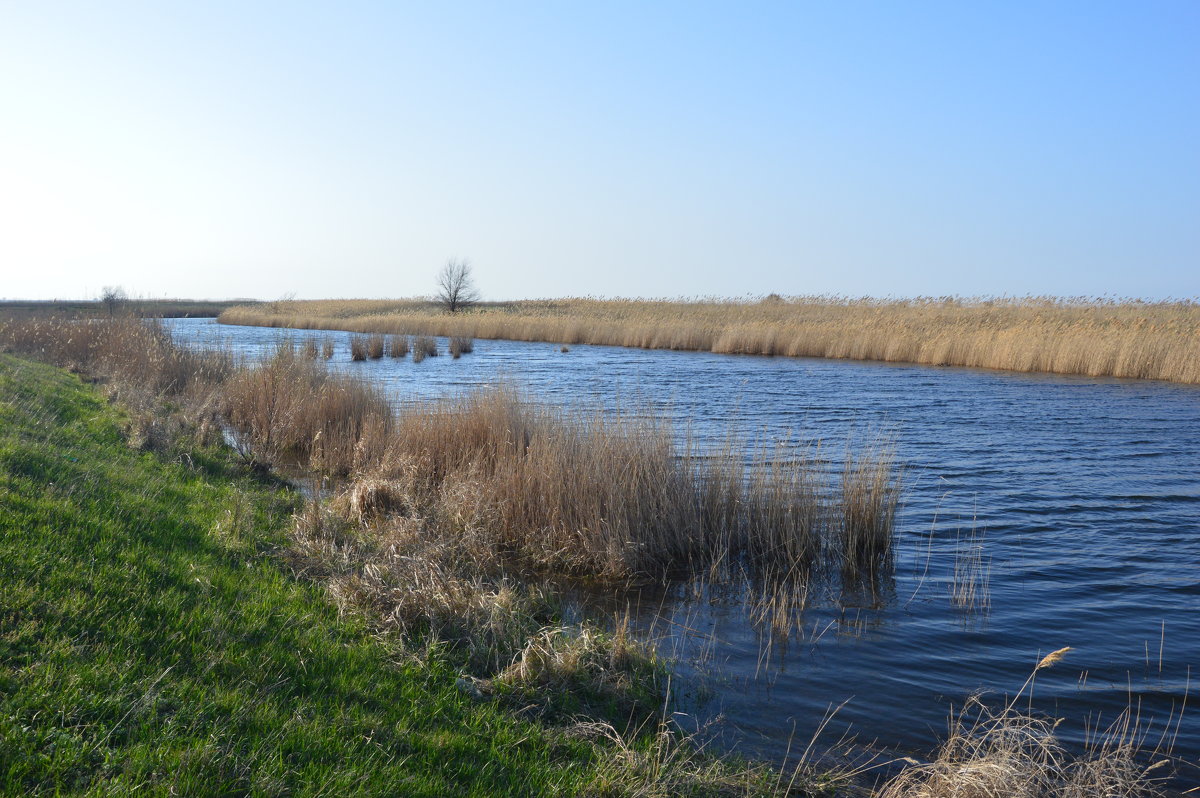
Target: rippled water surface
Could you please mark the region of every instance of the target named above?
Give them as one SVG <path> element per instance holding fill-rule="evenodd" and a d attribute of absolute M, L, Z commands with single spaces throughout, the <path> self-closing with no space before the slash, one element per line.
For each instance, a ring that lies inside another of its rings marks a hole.
<path fill-rule="evenodd" d="M 830 723 L 829 743 L 848 727 L 859 739 L 920 756 L 946 727 L 947 714 L 975 690 L 1018 691 L 1040 656 L 1067 645 L 1074 649 L 1057 667 L 1037 673 L 1034 707 L 1063 717 L 1062 737 L 1079 745 L 1087 723 L 1103 727 L 1132 702 L 1157 742 L 1171 713 L 1176 756 L 1200 766 L 1200 707 L 1177 714 L 1187 692 L 1189 705 L 1200 704 L 1194 682 L 1200 682 L 1200 386 L 842 361 L 752 357 L 585 346 L 476 341 L 475 353 L 459 359 L 348 362 L 348 334 L 219 326 L 209 319 L 168 322 L 180 340 L 258 356 L 282 338 L 335 338 L 335 365 L 380 381 L 397 400 L 445 394 L 507 378 L 546 403 L 650 403 L 671 414 L 701 439 L 722 439 L 729 428 L 821 440 L 827 452 L 884 430 L 894 436 L 905 471 L 904 503 L 898 517 L 899 554 L 893 588 L 878 606 L 832 603 L 815 607 L 804 619 L 805 635 L 785 645 L 757 632 L 737 603 L 652 599 L 632 608 L 640 623 L 654 624 L 666 647 L 680 655 L 681 682 L 705 685 L 704 696 L 683 702 L 699 721 L 723 714 L 722 739 L 745 753 L 782 759 L 793 731 L 800 750 L 829 707 L 850 699 Z M 957 607 L 950 594 L 957 552 L 968 553 L 973 529 L 990 570 L 989 607 Z"/>

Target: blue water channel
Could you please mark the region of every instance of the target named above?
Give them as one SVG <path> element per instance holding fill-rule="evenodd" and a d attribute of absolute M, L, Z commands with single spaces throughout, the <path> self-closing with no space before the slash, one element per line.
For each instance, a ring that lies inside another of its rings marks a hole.
<path fill-rule="evenodd" d="M 1057 732 L 1071 746 L 1082 747 L 1088 729 L 1104 728 L 1130 705 L 1137 711 L 1149 745 L 1172 742 L 1184 783 L 1200 782 L 1200 386 L 866 362 L 739 356 L 578 345 L 563 353 L 556 344 L 480 340 L 462 359 L 349 361 L 349 333 L 226 326 L 207 320 L 166 321 L 179 341 L 259 358 L 283 339 L 335 339 L 334 366 L 379 382 L 399 404 L 508 380 L 541 402 L 571 406 L 653 405 L 702 441 L 723 441 L 731 428 L 751 437 L 765 434 L 821 444 L 834 456 L 883 432 L 894 439 L 905 472 L 895 577 L 883 599 L 816 603 L 787 644 L 754 625 L 738 601 L 633 595 L 619 598 L 676 658 L 684 727 L 704 726 L 730 748 L 779 761 L 802 750 L 828 711 L 842 703 L 817 744 L 832 744 L 846 732 L 893 753 L 921 757 L 946 731 L 948 715 L 975 691 L 992 691 L 998 701 L 1020 689 L 1042 655 L 1069 645 L 1073 649 L 1057 666 L 1038 672 L 1031 706 L 1064 719 Z M 955 568 L 968 568 L 974 554 L 987 579 L 978 579 L 974 601 L 954 601 Z"/>

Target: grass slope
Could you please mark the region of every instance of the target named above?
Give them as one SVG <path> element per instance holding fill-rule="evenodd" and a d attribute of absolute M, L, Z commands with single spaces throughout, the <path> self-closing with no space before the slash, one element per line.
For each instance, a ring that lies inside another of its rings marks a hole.
<path fill-rule="evenodd" d="M 222 451 L 188 451 L 166 458 L 129 449 L 122 435 L 120 414 L 76 378 L 50 367 L 0 354 L 0 789 L 4 794 L 403 795 L 577 794 L 594 777 L 594 752 L 589 744 L 564 742 L 489 705 L 473 703 L 454 687 L 455 672 L 442 664 L 406 664 L 352 618 L 341 618 L 315 588 L 293 580 L 267 552 L 283 542 L 282 523 L 294 507 L 294 494 L 246 474 Z"/>

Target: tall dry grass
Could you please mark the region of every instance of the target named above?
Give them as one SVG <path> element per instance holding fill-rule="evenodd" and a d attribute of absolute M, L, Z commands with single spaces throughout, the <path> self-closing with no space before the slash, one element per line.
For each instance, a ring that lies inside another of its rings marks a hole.
<path fill-rule="evenodd" d="M 420 362 L 429 357 L 435 357 L 439 355 L 436 341 L 433 337 L 421 335 L 414 338 L 412 342 L 412 358 L 414 362 Z"/>
<path fill-rule="evenodd" d="M 0 350 L 14 352 L 59 365 L 103 384 L 104 392 L 127 409 L 129 442 L 148 449 L 167 450 L 186 430 L 205 443 L 219 439 L 222 424 L 219 411 L 221 385 L 236 369 L 233 358 L 225 352 L 202 352 L 175 346 L 169 333 L 156 321 L 141 321 L 126 315 L 107 319 L 76 319 L 64 317 L 29 318 L 0 322 Z M 179 412 L 164 412 L 165 405 L 181 408 Z"/>
<path fill-rule="evenodd" d="M 1164 795 L 1162 788 L 1172 764 L 1169 744 L 1146 745 L 1149 727 L 1142 724 L 1135 707 L 1127 707 L 1103 732 L 1090 735 L 1086 751 L 1077 757 L 1066 750 L 1055 734 L 1062 720 L 1039 716 L 1015 708 L 1019 698 L 1033 683 L 1037 673 L 1058 663 L 1071 649 L 1067 646 L 1043 657 L 1015 696 L 1001 707 L 990 706 L 979 696 L 970 697 L 961 711 L 952 717 L 949 734 L 930 763 L 910 762 L 911 766 L 888 781 L 877 793 L 877 798 L 996 798 L 1003 797 L 1056 798 L 1152 798 Z M 1167 730 L 1177 718 L 1173 716 L 1164 721 Z"/>
<path fill-rule="evenodd" d="M 1200 303 L 1191 300 L 1152 302 L 1095 298 L 927 298 L 896 300 L 797 297 L 769 301 L 701 300 L 695 301 L 570 299 L 511 302 L 480 307 L 466 313 L 444 314 L 429 302 L 358 300 L 294 301 L 272 306 L 240 306 L 224 311 L 219 320 L 231 324 L 399 333 L 708 351 L 728 353 L 860 359 L 1200 383 Z"/>
<path fill-rule="evenodd" d="M 370 455 L 366 445 L 372 437 L 386 436 L 393 423 L 391 408 L 386 399 L 361 381 L 331 374 L 321 364 L 296 356 L 289 347 L 280 347 L 272 359 L 261 364 L 244 367 L 231 374 L 221 387 L 221 413 L 230 430 L 245 451 L 266 462 L 290 461 L 304 467 L 342 475 L 348 474 Z"/>
<path fill-rule="evenodd" d="M 630 415 L 547 409 L 503 385 L 461 397 L 416 404 L 397 415 L 377 388 L 349 375 L 331 372 L 288 340 L 266 362 L 237 365 L 227 356 L 203 354 L 176 346 L 160 325 L 126 319 L 97 322 L 54 321 L 13 323 L 0 329 L 3 345 L 111 377 L 112 381 L 178 396 L 193 388 L 206 409 L 251 458 L 346 476 L 377 489 L 366 504 L 431 520 L 488 558 L 509 557 L 544 571 L 622 578 L 709 572 L 716 566 L 759 574 L 775 569 L 802 576 L 828 563 L 854 561 L 873 574 L 888 557 L 897 484 L 888 452 L 869 452 L 851 460 L 855 472 L 839 486 L 817 463 L 783 446 L 751 450 L 734 440 L 716 453 L 677 444 L 671 423 L 649 411 Z M 414 354 L 434 343 L 417 338 Z"/>
<path fill-rule="evenodd" d="M 399 513 L 432 519 L 486 559 L 509 555 L 541 570 L 619 578 L 707 572 L 723 558 L 755 574 L 780 567 L 806 575 L 830 558 L 844 530 L 870 524 L 871 532 L 852 532 L 890 549 L 891 517 L 870 513 L 871 507 L 893 508 L 897 487 L 887 454 L 863 456 L 888 477 L 850 492 L 835 492 L 817 464 L 771 448 L 753 453 L 736 447 L 717 454 L 681 449 L 668 422 L 653 416 L 570 412 L 537 406 L 512 389 L 500 386 L 463 397 L 413 405 L 397 418 L 373 466 L 360 474 L 371 493 L 359 492 L 364 513 L 382 506 Z M 888 555 L 876 553 L 866 558 L 874 564 Z"/>

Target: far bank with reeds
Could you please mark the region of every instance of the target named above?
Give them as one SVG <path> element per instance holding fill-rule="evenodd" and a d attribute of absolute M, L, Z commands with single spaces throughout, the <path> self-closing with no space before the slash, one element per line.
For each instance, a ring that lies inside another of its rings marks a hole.
<path fill-rule="evenodd" d="M 276 302 L 228 309 L 218 318 L 222 323 L 307 329 L 331 329 L 370 333 L 415 334 L 718 352 L 722 353 L 854 359 L 1200 383 L 1200 304 L 1193 300 L 1153 302 L 1091 298 L 930 298 L 891 300 L 808 297 L 783 298 L 774 296 L 759 300 L 659 300 L 589 299 L 533 300 L 488 304 L 451 315 L 423 300 L 329 300 Z"/>

